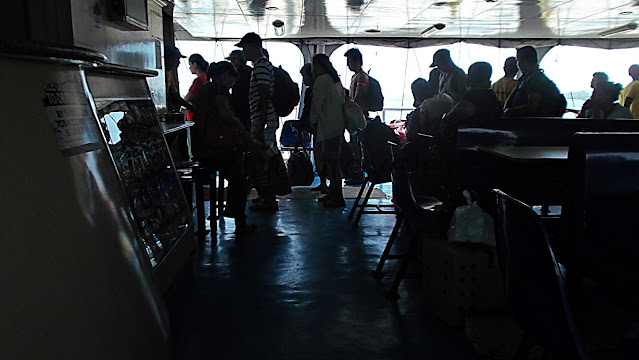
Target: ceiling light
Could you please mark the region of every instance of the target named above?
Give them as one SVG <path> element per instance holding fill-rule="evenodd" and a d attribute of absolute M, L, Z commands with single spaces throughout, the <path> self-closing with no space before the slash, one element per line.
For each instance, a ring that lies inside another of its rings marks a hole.
<path fill-rule="evenodd" d="M 271 11 L 274 10 L 278 10 L 278 7 L 274 6 L 269 6 L 264 9 L 269 10 Z"/>
<path fill-rule="evenodd" d="M 423 31 L 422 30 L 421 34 L 423 37 L 427 37 L 436 32 L 445 28 L 445 24 L 441 23 L 437 23 L 429 27 Z"/>
<path fill-rule="evenodd" d="M 604 37 L 613 35 L 628 31 L 636 30 L 639 26 L 635 23 L 630 23 L 625 25 L 614 28 L 600 32 L 598 34 L 599 36 Z"/>
<path fill-rule="evenodd" d="M 382 32 L 378 29 L 366 29 L 365 32 L 368 33 L 379 33 Z"/>
<path fill-rule="evenodd" d="M 276 36 L 283 36 L 285 31 L 284 22 L 280 20 L 275 20 L 274 22 L 273 20 L 274 31 Z"/>
<path fill-rule="evenodd" d="M 448 2 L 444 1 L 439 1 L 441 2 L 437 2 L 433 3 L 433 6 L 444 6 L 448 4 Z"/>
<path fill-rule="evenodd" d="M 632 11 L 623 11 L 622 13 L 621 11 L 619 15 L 629 15 L 633 13 Z"/>

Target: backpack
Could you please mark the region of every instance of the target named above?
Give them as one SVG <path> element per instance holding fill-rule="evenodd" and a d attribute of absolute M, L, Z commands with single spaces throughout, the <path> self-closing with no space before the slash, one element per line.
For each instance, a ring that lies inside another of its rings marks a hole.
<path fill-rule="evenodd" d="M 367 111 L 379 111 L 383 110 L 384 100 L 384 96 L 383 96 L 380 83 L 375 79 L 368 74 L 369 80 L 368 90 L 366 96 Z"/>
<path fill-rule="evenodd" d="M 526 82 L 530 81 L 533 76 L 539 77 L 547 93 L 541 105 L 543 108 L 542 116 L 555 117 L 562 117 L 566 111 L 567 103 L 565 96 L 561 93 L 555 83 L 551 80 L 540 70 L 532 75 Z"/>
<path fill-rule="evenodd" d="M 357 103 L 350 98 L 346 98 L 344 103 L 342 107 L 346 129 L 351 133 L 357 132 L 357 129 L 363 129 L 366 125 L 366 119 L 363 114 L 361 109 Z"/>
<path fill-rule="evenodd" d="M 301 150 L 296 147 L 291 154 L 287 162 L 287 169 L 289 180 L 291 186 L 309 186 L 313 183 L 315 176 L 309 152 L 304 148 Z"/>
<path fill-rule="evenodd" d="M 275 111 L 279 117 L 284 117 L 289 115 L 298 104 L 300 100 L 300 93 L 298 84 L 294 82 L 288 73 L 280 67 L 274 67 L 274 84 L 273 99 L 272 101 Z"/>

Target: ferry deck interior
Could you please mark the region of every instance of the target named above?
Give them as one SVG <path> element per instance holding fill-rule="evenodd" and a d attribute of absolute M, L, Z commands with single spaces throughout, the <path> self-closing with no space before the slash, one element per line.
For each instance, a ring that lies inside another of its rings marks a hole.
<path fill-rule="evenodd" d="M 407 170 L 393 144 L 381 144 L 394 160 L 386 177 L 368 172 L 364 185 L 344 185 L 345 207 L 331 210 L 317 202 L 319 178 L 278 198 L 278 212 L 247 212 L 248 222 L 258 226 L 255 233 L 236 237 L 234 220 L 224 216 L 225 182 L 221 173 L 198 164 L 189 155 L 193 123 L 167 108 L 167 69 L 166 51 L 184 41 L 235 41 L 255 31 L 267 43 L 294 43 L 307 64 L 315 54 L 330 54 L 344 45 L 410 48 L 443 47 L 461 42 L 510 49 L 525 45 L 534 45 L 540 57 L 558 45 L 615 50 L 638 47 L 639 2 L 624 0 L 471 0 L 461 1 L 325 0 L 6 0 L 0 6 L 3 29 L 0 35 L 0 151 L 0 359 L 15 359 L 635 359 L 639 358 L 638 226 L 639 122 L 607 119 L 501 118 L 483 126 L 459 127 L 449 177 L 458 193 L 447 200 L 415 193 L 412 181 L 431 175 Z M 482 209 L 481 226 L 469 227 L 476 240 L 456 239 L 454 229 L 468 219 L 457 212 L 464 206 Z M 187 158 L 173 147 L 176 138 L 185 138 Z M 465 203 L 462 190 L 481 200 L 479 206 Z M 300 103 L 289 119 L 296 119 L 302 111 Z M 403 66 L 397 59 L 388 59 L 388 66 Z M 297 150 L 282 146 L 285 158 Z"/>

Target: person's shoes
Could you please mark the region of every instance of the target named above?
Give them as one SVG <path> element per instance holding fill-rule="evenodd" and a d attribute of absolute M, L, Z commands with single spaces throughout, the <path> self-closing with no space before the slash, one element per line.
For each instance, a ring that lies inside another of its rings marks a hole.
<path fill-rule="evenodd" d="M 329 200 L 332 198 L 328 195 L 318 198 L 317 199 L 318 202 L 324 202 Z"/>
<path fill-rule="evenodd" d="M 365 178 L 363 177 L 359 178 L 353 178 L 345 180 L 345 185 L 360 185 L 364 183 L 365 182 Z"/>
<path fill-rule="evenodd" d="M 323 206 L 329 208 L 342 208 L 346 206 L 344 199 L 330 199 L 323 202 Z"/>
<path fill-rule="evenodd" d="M 328 187 L 325 185 L 319 185 L 315 187 L 308 189 L 311 191 L 319 191 L 323 194 L 327 194 L 328 192 Z"/>
<path fill-rule="evenodd" d="M 261 201 L 256 203 L 248 207 L 252 210 L 255 211 L 276 211 L 280 209 L 276 200 L 274 200 L 266 201 L 268 200 L 263 200 Z"/>
<path fill-rule="evenodd" d="M 235 233 L 236 236 L 240 236 L 249 234 L 255 232 L 256 228 L 256 224 L 245 224 L 240 226 L 236 226 Z"/>

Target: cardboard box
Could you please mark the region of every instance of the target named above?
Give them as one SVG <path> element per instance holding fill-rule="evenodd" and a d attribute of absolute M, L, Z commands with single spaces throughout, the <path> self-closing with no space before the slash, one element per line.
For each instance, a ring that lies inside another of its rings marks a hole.
<path fill-rule="evenodd" d="M 466 316 L 471 314 L 486 313 L 498 313 L 506 310 L 505 298 L 496 251 L 492 248 L 478 245 L 450 244 L 442 240 L 430 238 L 425 238 L 423 242 L 423 257 L 424 265 L 422 282 L 427 309 L 451 325 L 462 325 Z"/>

